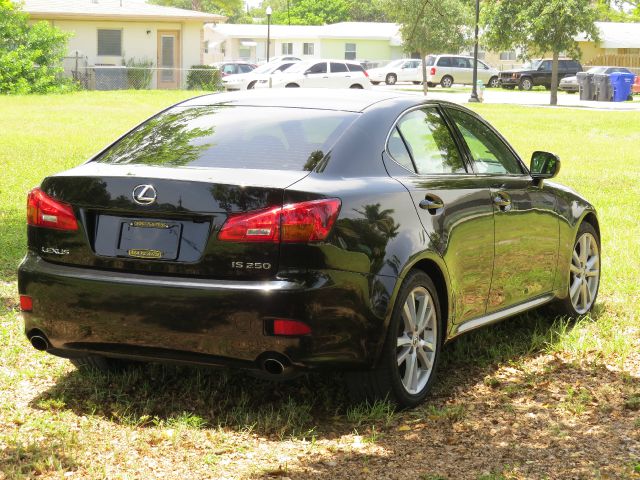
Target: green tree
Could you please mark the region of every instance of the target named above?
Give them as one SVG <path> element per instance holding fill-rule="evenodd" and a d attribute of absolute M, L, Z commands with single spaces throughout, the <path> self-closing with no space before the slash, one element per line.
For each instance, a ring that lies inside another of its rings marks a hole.
<path fill-rule="evenodd" d="M 585 34 L 589 39 L 597 40 L 597 30 L 595 23 L 597 16 L 597 9 L 591 0 L 485 0 L 482 9 L 482 23 L 484 27 L 483 43 L 488 47 L 495 50 L 505 50 L 517 48 L 524 52 L 524 57 L 543 56 L 551 53 L 553 57 L 550 104 L 557 105 L 558 69 L 558 59 L 561 52 L 565 52 L 573 58 L 579 58 L 580 54 L 575 37 L 579 34 Z"/>
<path fill-rule="evenodd" d="M 292 0 L 289 4 L 288 11 L 286 2 L 277 9 L 272 6 L 273 10 L 271 21 L 275 24 L 308 25 L 318 25 L 342 22 L 350 20 L 350 2 L 347 0 L 326 0 L 322 1 L 310 0 Z"/>
<path fill-rule="evenodd" d="M 392 19 L 400 25 L 400 31 L 406 52 L 411 53 L 417 52 L 422 60 L 430 53 L 457 52 L 469 43 L 470 26 L 472 21 L 471 9 L 468 1 L 460 0 L 388 0 L 388 9 L 392 14 Z M 423 87 L 425 96 L 427 92 L 426 73 L 426 66 L 424 60 L 422 64 Z"/>
<path fill-rule="evenodd" d="M 62 67 L 61 62 L 67 50 L 67 41 L 70 35 L 44 21 L 28 25 L 28 15 L 20 10 L 20 6 L 9 0 L 0 0 L 0 93 L 43 93 L 73 88 L 71 82 L 62 77 Z"/>

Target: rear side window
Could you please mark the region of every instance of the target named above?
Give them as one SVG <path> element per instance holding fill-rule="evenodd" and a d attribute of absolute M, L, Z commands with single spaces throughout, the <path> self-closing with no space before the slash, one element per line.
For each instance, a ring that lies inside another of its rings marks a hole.
<path fill-rule="evenodd" d="M 351 112 L 270 107 L 218 106 L 202 106 L 198 107 L 175 107 L 154 117 L 132 131 L 97 158 L 97 162 L 113 164 L 137 164 L 173 167 L 194 167 L 290 170 L 310 170 L 328 151 L 339 137 L 359 115 Z"/>
<path fill-rule="evenodd" d="M 397 127 L 401 140 L 404 140 L 408 154 L 419 174 L 439 174 L 466 173 L 460 154 L 449 129 L 436 108 L 426 108 L 419 110 L 414 110 L 407 114 L 398 122 Z M 395 160 L 406 168 L 407 162 L 400 145 L 392 134 L 390 138 L 388 148 L 390 153 Z"/>
<path fill-rule="evenodd" d="M 346 65 L 344 63 L 332 62 L 331 61 L 330 66 L 331 72 L 334 73 L 348 72 Z"/>
<path fill-rule="evenodd" d="M 456 57 L 458 58 L 453 58 L 454 63 L 453 64 L 454 67 L 461 68 L 472 68 L 472 65 L 469 59 L 460 57 Z"/>
<path fill-rule="evenodd" d="M 479 173 L 484 174 L 524 174 L 521 164 L 505 143 L 483 122 L 477 118 L 465 112 L 455 109 L 449 109 L 448 113 L 460 131 L 467 145 Z"/>
<path fill-rule="evenodd" d="M 350 72 L 364 72 L 364 68 L 360 65 L 358 64 L 354 64 L 346 63 L 347 67 Z"/>
<path fill-rule="evenodd" d="M 437 66 L 446 67 L 450 67 L 452 66 L 451 57 L 441 57 L 438 61 Z"/>
<path fill-rule="evenodd" d="M 252 71 L 253 69 L 250 65 L 242 64 L 239 65 L 239 70 L 243 73 L 247 73 Z"/>

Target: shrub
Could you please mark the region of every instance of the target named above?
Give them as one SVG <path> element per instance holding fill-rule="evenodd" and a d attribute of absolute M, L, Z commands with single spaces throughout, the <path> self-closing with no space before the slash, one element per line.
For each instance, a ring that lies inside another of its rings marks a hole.
<path fill-rule="evenodd" d="M 206 65 L 194 65 L 190 69 L 186 79 L 187 89 L 192 90 L 202 90 L 217 91 L 223 89 L 220 71 L 214 67 Z"/>
<path fill-rule="evenodd" d="M 75 84 L 69 79 L 63 77 L 62 59 L 67 51 L 67 40 L 71 34 L 64 32 L 44 21 L 39 22 L 29 25 L 27 14 L 21 11 L 19 5 L 14 4 L 11 0 L 0 0 L 0 93 L 18 94 L 55 92 L 75 89 Z"/>
<path fill-rule="evenodd" d="M 144 59 L 137 60 L 132 58 L 123 63 L 127 68 L 126 72 L 127 76 L 127 88 L 139 90 L 140 89 L 150 89 L 153 73 L 152 68 L 154 67 L 154 63 L 152 60 Z"/>

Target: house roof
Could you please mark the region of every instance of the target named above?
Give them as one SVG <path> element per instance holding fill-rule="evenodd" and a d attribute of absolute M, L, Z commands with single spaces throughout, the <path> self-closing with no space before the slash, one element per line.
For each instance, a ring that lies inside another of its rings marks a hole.
<path fill-rule="evenodd" d="M 114 20 L 150 20 L 168 22 L 174 21 L 225 22 L 227 18 L 221 15 L 205 13 L 196 11 L 149 4 L 142 0 L 23 0 L 23 10 L 35 19 Z"/>
<path fill-rule="evenodd" d="M 308 39 L 314 38 L 321 39 L 357 39 L 386 40 L 399 45 L 401 44 L 398 24 L 391 23 L 358 22 L 343 22 L 334 24 L 318 26 L 278 25 L 270 25 L 270 38 L 275 39 L 291 39 L 295 38 Z M 206 27 L 224 36 L 235 38 L 267 38 L 267 26 L 262 24 L 220 24 L 214 26 L 210 24 Z"/>
<path fill-rule="evenodd" d="M 600 41 L 598 45 L 603 48 L 640 48 L 640 23 L 599 22 L 595 22 L 600 34 Z M 581 41 L 588 41 L 583 33 L 575 39 Z"/>

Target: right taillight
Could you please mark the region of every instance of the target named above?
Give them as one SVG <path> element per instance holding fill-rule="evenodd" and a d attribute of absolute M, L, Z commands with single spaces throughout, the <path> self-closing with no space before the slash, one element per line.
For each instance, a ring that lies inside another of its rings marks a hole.
<path fill-rule="evenodd" d="M 76 217 L 71 206 L 65 203 L 55 200 L 38 188 L 29 191 L 27 202 L 27 224 L 30 225 L 60 230 L 77 230 L 78 228 Z"/>
<path fill-rule="evenodd" d="M 271 208 L 244 213 L 230 215 L 222 227 L 217 238 L 221 241 L 235 242 L 304 243 L 323 241 L 327 238 L 338 215 L 341 204 L 340 199 L 323 199 L 286 205 L 282 207 Z"/>
<path fill-rule="evenodd" d="M 430 75 L 434 76 L 435 74 L 436 76 L 436 69 L 435 67 L 431 67 L 430 71 Z"/>

